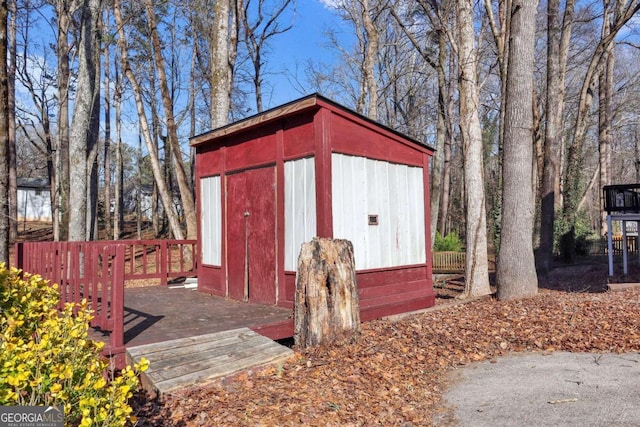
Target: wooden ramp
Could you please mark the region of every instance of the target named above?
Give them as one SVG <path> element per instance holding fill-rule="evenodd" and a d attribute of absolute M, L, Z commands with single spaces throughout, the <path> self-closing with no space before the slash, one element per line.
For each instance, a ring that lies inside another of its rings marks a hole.
<path fill-rule="evenodd" d="M 137 346 L 126 349 L 129 363 L 139 362 L 142 356 L 149 361 L 149 368 L 142 376 L 142 386 L 151 393 L 159 395 L 182 388 L 205 384 L 235 373 L 257 367 L 282 362 L 293 355 L 293 351 L 247 328 L 233 330 Z"/>

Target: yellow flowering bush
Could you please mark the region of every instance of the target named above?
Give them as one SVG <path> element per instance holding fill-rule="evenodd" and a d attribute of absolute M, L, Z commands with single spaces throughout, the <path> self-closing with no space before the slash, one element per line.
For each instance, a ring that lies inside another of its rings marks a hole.
<path fill-rule="evenodd" d="M 128 366 L 115 377 L 108 374 L 108 361 L 101 357 L 100 352 L 104 344 L 88 339 L 88 330 L 91 313 L 85 300 L 80 305 L 67 304 L 62 311 L 57 309 L 59 296 L 56 285 L 51 286 L 39 276 L 25 274 L 21 279 L 19 270 L 7 268 L 0 262 L 0 405 L 56 405 L 64 407 L 65 425 L 76 426 L 122 426 L 132 419 L 132 410 L 128 403 L 138 384 L 137 372 L 146 370 L 148 363 L 144 361 L 132 368 Z"/>

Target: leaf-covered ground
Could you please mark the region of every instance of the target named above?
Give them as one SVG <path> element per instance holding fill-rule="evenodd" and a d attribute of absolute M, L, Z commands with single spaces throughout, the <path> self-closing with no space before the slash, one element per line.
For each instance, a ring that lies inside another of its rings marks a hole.
<path fill-rule="evenodd" d="M 140 398 L 136 404 L 140 426 L 431 426 L 435 415 L 444 424 L 455 423 L 441 398 L 447 386 L 447 373 L 462 366 L 513 352 L 535 351 L 614 352 L 640 351 L 640 290 L 600 293 L 542 290 L 537 297 L 511 302 L 501 302 L 489 299 L 448 307 L 409 317 L 397 322 L 376 321 L 363 324 L 361 337 L 355 344 L 333 349 L 322 348 L 304 353 L 297 353 L 295 358 L 282 366 L 249 375 L 243 374 L 225 383 L 182 392 L 165 398 L 164 403 Z M 565 280 L 575 281 L 576 277 L 569 273 Z"/>

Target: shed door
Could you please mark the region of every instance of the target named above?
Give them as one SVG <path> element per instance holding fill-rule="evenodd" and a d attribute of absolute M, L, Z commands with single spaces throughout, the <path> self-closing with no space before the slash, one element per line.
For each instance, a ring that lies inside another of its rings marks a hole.
<path fill-rule="evenodd" d="M 228 275 L 229 297 L 243 301 L 247 296 L 250 302 L 266 304 L 276 304 L 275 268 L 276 264 L 275 253 L 276 238 L 275 215 L 275 167 L 254 169 L 227 176 L 227 219 Z"/>

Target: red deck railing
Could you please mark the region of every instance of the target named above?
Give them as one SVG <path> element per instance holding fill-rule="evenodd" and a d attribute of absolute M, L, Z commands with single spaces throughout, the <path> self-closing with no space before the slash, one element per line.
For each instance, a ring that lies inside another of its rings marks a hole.
<path fill-rule="evenodd" d="M 109 341 L 102 352 L 107 356 L 112 356 L 118 368 L 124 365 L 124 290 L 126 281 L 137 280 L 159 280 L 162 285 L 166 285 L 171 278 L 197 276 L 196 240 L 140 240 L 133 241 L 55 242 L 26 242 L 16 244 L 17 266 L 23 271 L 33 274 L 37 274 L 59 286 L 61 307 L 70 302 L 79 303 L 85 298 L 94 314 L 91 326 L 109 333 Z"/>

